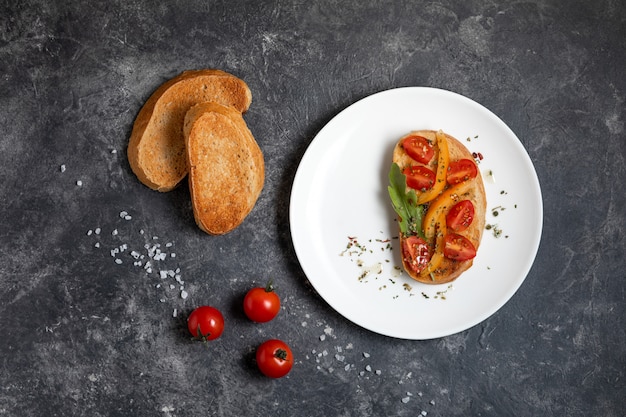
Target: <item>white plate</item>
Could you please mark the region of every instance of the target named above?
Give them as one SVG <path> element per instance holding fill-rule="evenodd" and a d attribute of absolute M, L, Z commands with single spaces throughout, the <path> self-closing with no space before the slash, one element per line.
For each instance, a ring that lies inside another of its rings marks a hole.
<path fill-rule="evenodd" d="M 532 162 L 518 138 L 499 118 L 478 103 L 452 92 L 432 88 L 410 87 L 384 91 L 358 101 L 334 117 L 316 136 L 303 156 L 294 180 L 290 203 L 290 226 L 295 250 L 304 272 L 315 289 L 337 312 L 358 325 L 377 333 L 403 339 L 430 339 L 446 336 L 468 329 L 489 317 L 507 302 L 522 284 L 534 261 L 541 237 L 543 214 L 540 186 Z M 388 177 L 393 147 L 399 138 L 410 131 L 420 129 L 441 129 L 459 139 L 473 152 L 480 152 L 484 158 L 479 166 L 484 178 L 487 197 L 487 224 L 496 224 L 502 235 L 496 239 L 493 230 L 486 230 L 473 267 L 452 283 L 434 286 L 416 282 L 401 271 L 395 215 L 387 193 Z M 350 236 L 367 250 L 352 247 L 352 251 L 346 251 Z M 499 216 L 492 216 L 491 211 L 498 207 Z"/>

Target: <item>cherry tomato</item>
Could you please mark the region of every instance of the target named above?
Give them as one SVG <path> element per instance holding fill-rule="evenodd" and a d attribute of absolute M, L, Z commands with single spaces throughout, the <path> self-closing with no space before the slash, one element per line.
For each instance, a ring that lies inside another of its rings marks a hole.
<path fill-rule="evenodd" d="M 478 172 L 475 162 L 471 160 L 467 159 L 461 159 L 461 160 L 450 162 L 448 169 L 447 176 L 447 182 L 452 185 L 457 184 L 462 182 L 476 177 Z"/>
<path fill-rule="evenodd" d="M 403 171 L 403 173 L 406 177 L 406 181 L 408 186 L 416 190 L 424 190 L 432 188 L 436 178 L 436 174 L 428 168 L 420 165 L 406 167 Z"/>
<path fill-rule="evenodd" d="M 221 336 L 224 328 L 224 320 L 223 316 L 219 310 L 210 306 L 201 306 L 192 311 L 188 318 L 188 328 L 191 334 L 197 339 L 205 341 L 213 340 Z"/>
<path fill-rule="evenodd" d="M 445 257 L 458 261 L 463 261 L 471 259 L 476 256 L 476 250 L 470 240 L 463 236 L 455 233 L 449 233 L 444 238 L 444 247 L 443 252 Z"/>
<path fill-rule="evenodd" d="M 257 349 L 256 354 L 256 360 L 260 371 L 265 375 L 272 378 L 280 378 L 286 375 L 291 369 L 294 361 L 292 351 L 286 343 L 277 339 L 270 339 L 261 344 Z"/>
<path fill-rule="evenodd" d="M 419 162 L 424 164 L 428 164 L 432 158 L 434 154 L 433 148 L 428 139 L 424 137 L 415 135 L 405 138 L 402 142 L 402 146 L 408 155 L 413 159 Z"/>
<path fill-rule="evenodd" d="M 419 273 L 428 265 L 431 257 L 430 250 L 425 240 L 417 236 L 411 236 L 403 240 L 402 252 L 404 260 L 414 272 Z"/>
<path fill-rule="evenodd" d="M 257 287 L 250 289 L 244 298 L 243 304 L 244 312 L 249 319 L 255 322 L 262 323 L 270 321 L 279 313 L 280 307 L 280 298 L 274 291 L 271 281 L 269 282 L 266 287 Z"/>
<path fill-rule="evenodd" d="M 462 200 L 454 205 L 450 210 L 446 216 L 446 221 L 447 227 L 456 232 L 465 231 L 470 225 L 474 218 L 474 212 L 475 212 L 473 203 L 469 200 Z"/>

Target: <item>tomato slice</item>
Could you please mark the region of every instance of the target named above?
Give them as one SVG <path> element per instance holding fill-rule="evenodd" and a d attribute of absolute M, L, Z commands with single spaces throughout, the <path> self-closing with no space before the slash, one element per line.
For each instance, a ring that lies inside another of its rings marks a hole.
<path fill-rule="evenodd" d="M 450 210 L 446 216 L 446 224 L 448 228 L 456 232 L 460 232 L 466 230 L 471 224 L 474 218 L 475 209 L 473 203 L 469 200 L 462 200 L 454 205 Z"/>
<path fill-rule="evenodd" d="M 444 248 L 443 250 L 444 256 L 450 259 L 458 261 L 463 261 L 471 259 L 476 256 L 476 249 L 469 239 L 461 235 L 454 233 L 450 233 L 445 236 L 444 241 Z"/>
<path fill-rule="evenodd" d="M 430 142 L 427 138 L 417 135 L 413 135 L 406 138 L 402 141 L 402 146 L 408 155 L 413 159 L 419 162 L 424 164 L 428 164 L 434 155 L 434 150 Z"/>
<path fill-rule="evenodd" d="M 447 182 L 452 185 L 457 184 L 476 177 L 478 172 L 475 162 L 471 160 L 467 159 L 462 159 L 454 162 L 450 162 L 447 175 Z"/>
<path fill-rule="evenodd" d="M 403 173 L 406 177 L 407 186 L 416 190 L 423 191 L 432 188 L 435 182 L 436 175 L 433 171 L 428 168 L 424 166 L 418 165 L 410 166 L 404 169 Z"/>
<path fill-rule="evenodd" d="M 425 240 L 417 236 L 410 236 L 403 241 L 403 246 L 402 251 L 404 260 L 414 272 L 419 273 L 428 265 L 431 256 L 429 248 Z"/>

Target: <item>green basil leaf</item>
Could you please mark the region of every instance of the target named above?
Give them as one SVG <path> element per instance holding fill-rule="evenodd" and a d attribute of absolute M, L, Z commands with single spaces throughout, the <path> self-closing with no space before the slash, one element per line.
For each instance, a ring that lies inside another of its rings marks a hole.
<path fill-rule="evenodd" d="M 393 162 L 389 174 L 389 182 L 388 191 L 393 206 L 399 218 L 399 222 L 400 232 L 404 235 L 417 235 L 424 238 L 421 227 L 422 219 L 424 212 L 424 206 L 417 204 L 417 196 L 415 190 L 411 189 L 407 191 L 406 182 L 406 177 L 402 172 L 397 164 Z"/>

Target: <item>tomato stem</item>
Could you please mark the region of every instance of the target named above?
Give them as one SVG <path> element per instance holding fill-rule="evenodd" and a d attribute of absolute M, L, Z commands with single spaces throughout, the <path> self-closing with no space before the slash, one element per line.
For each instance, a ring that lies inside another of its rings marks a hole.
<path fill-rule="evenodd" d="M 273 283 L 273 279 L 270 279 L 266 285 L 265 290 L 265 292 L 273 292 L 274 290 Z"/>
<path fill-rule="evenodd" d="M 280 359 L 284 361 L 287 361 L 287 351 L 279 348 L 279 349 L 276 350 L 274 354 L 275 357 Z"/>
<path fill-rule="evenodd" d="M 201 329 L 200 324 L 198 324 L 197 329 L 197 333 L 193 340 L 196 340 L 201 341 L 207 344 L 208 346 L 208 341 L 211 334 L 212 333 L 208 332 L 205 334 L 202 333 Z"/>

